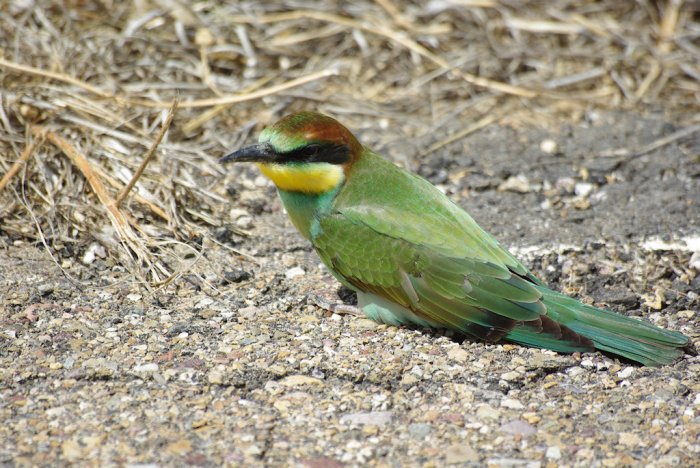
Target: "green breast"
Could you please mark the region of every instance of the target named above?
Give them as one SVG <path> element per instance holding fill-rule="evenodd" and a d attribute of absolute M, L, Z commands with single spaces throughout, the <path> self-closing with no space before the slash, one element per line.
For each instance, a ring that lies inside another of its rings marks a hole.
<path fill-rule="evenodd" d="M 319 218 L 328 213 L 332 205 L 333 201 L 340 188 L 337 188 L 321 194 L 309 194 L 298 192 L 278 190 L 280 197 L 287 212 L 292 222 L 297 229 L 306 239 L 311 240 L 318 231 L 319 227 Z"/>

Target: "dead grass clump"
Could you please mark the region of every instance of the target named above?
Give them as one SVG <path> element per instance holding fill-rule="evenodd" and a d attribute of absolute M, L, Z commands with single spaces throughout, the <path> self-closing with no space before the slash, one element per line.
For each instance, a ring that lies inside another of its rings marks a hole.
<path fill-rule="evenodd" d="M 539 120 L 542 116 L 580 118 L 593 108 L 662 110 L 679 125 L 697 123 L 700 107 L 700 25 L 696 3 L 673 0 L 666 2 L 527 2 L 484 0 L 437 0 L 413 3 L 388 0 L 310 3 L 300 2 L 177 2 L 169 0 L 104 1 L 96 2 L 13 2 L 0 17 L 0 242 L 43 242 L 56 259 L 82 255 L 96 243 L 106 248 L 108 255 L 150 285 L 161 285 L 186 270 L 201 252 L 212 228 L 226 223 L 222 170 L 215 161 L 219 155 L 240 145 L 254 129 L 293 109 L 312 107 L 335 114 L 359 131 L 377 125 L 380 120 L 404 136 L 413 136 L 421 152 L 430 152 L 498 120 L 517 121 L 537 107 Z M 457 119 L 464 121 L 464 129 L 453 134 L 439 133 L 444 122 Z"/>

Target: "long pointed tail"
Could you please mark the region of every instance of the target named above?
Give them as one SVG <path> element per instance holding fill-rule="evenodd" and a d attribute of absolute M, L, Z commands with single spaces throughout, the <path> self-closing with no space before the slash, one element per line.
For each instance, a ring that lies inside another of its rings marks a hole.
<path fill-rule="evenodd" d="M 542 299 L 547 307 L 549 317 L 579 334 L 591 340 L 597 349 L 622 356 L 648 366 L 658 366 L 672 363 L 684 354 L 684 349 L 690 346 L 689 338 L 679 332 L 662 329 L 647 322 L 584 304 L 574 299 L 543 287 L 538 287 L 544 295 Z"/>

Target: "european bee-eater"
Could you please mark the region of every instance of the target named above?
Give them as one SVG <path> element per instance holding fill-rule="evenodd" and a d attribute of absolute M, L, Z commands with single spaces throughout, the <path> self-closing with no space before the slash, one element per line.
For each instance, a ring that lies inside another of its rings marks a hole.
<path fill-rule="evenodd" d="M 315 112 L 299 112 L 286 117 L 262 131 L 257 144 L 222 157 L 221 162 L 254 162 L 275 185 L 292 222 L 302 235 L 310 241 L 323 262 L 339 282 L 357 293 L 359 308 L 371 319 L 391 325 L 412 324 L 431 328 L 452 329 L 485 342 L 510 342 L 567 353 L 603 350 L 646 365 L 667 365 L 683 355 L 683 348 L 689 346 L 689 339 L 679 332 L 664 330 L 646 322 L 587 305 L 550 289 L 444 194 L 424 179 L 398 167 L 361 144 L 348 129 L 332 118 Z"/>

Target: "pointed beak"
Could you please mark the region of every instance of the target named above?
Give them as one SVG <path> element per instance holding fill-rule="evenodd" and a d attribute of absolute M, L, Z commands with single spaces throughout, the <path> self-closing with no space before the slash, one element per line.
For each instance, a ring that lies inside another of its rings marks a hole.
<path fill-rule="evenodd" d="M 246 147 L 220 158 L 219 162 L 223 164 L 233 162 L 273 162 L 277 156 L 272 147 L 268 144 L 259 144 Z"/>

